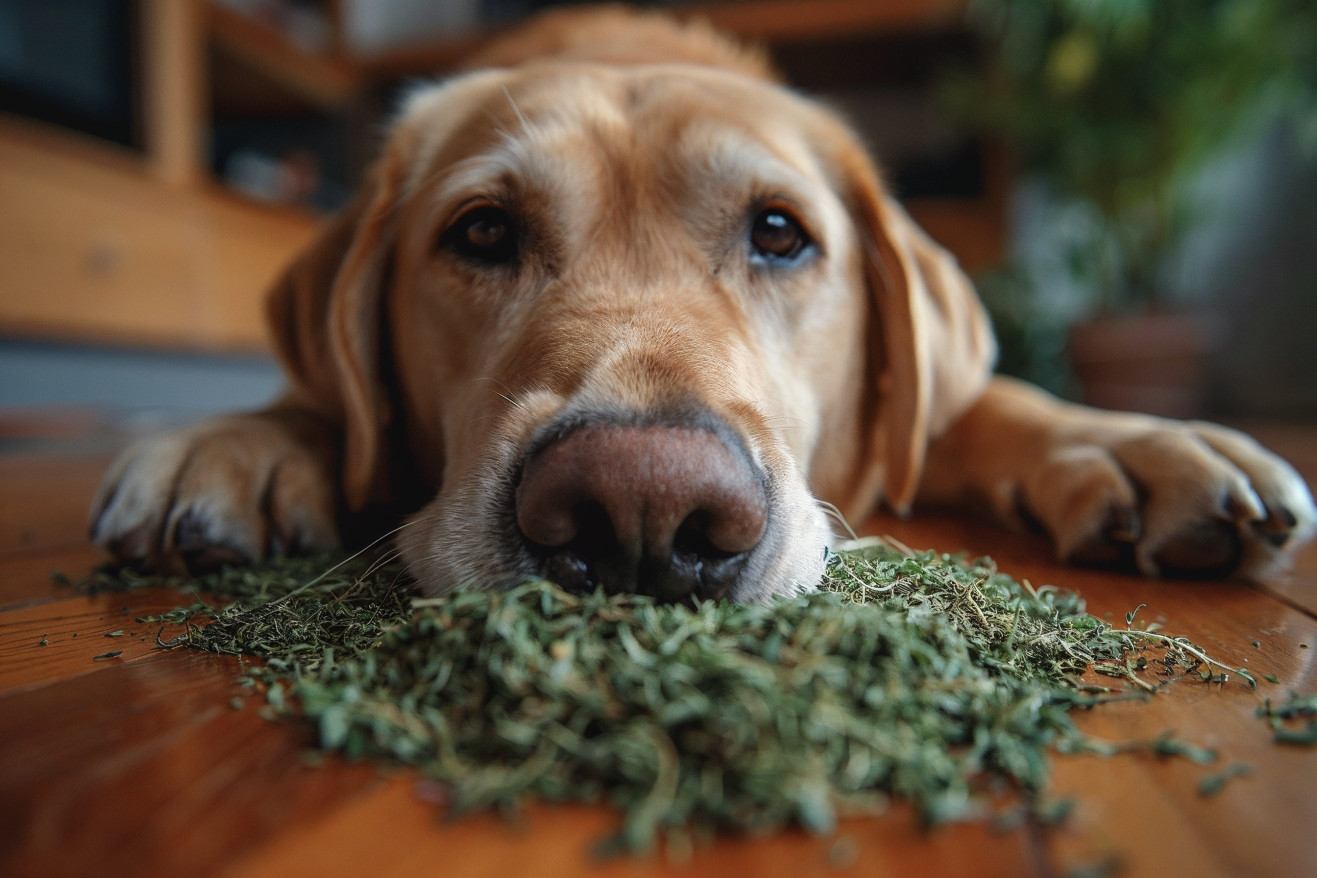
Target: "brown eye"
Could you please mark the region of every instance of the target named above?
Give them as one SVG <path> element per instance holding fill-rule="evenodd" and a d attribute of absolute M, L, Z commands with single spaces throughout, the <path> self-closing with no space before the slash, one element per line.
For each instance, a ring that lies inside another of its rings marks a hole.
<path fill-rule="evenodd" d="M 505 265 L 515 261 L 518 254 L 518 237 L 515 221 L 509 212 L 502 208 L 492 205 L 481 205 L 463 213 L 444 234 L 441 239 L 441 244 L 469 261 L 490 265 Z"/>
<path fill-rule="evenodd" d="M 773 263 L 794 262 L 811 246 L 812 242 L 800 224 L 792 215 L 781 209 L 771 208 L 761 211 L 755 218 L 751 229 L 750 240 L 753 259 Z"/>

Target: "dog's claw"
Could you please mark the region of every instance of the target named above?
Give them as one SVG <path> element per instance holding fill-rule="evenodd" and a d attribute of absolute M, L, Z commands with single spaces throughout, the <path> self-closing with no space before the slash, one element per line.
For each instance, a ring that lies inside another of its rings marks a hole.
<path fill-rule="evenodd" d="M 1142 535 L 1142 526 L 1137 513 L 1133 508 L 1121 506 L 1112 510 L 1102 531 L 1108 539 L 1123 543 L 1136 543 Z"/>
<path fill-rule="evenodd" d="M 111 554 L 121 561 L 135 561 L 144 559 L 151 555 L 154 541 L 152 537 L 154 529 L 147 525 L 141 525 L 117 536 L 110 540 L 106 547 Z"/>
<path fill-rule="evenodd" d="M 1074 549 L 1066 560 L 1072 563 L 1088 566 L 1119 569 L 1133 567 L 1134 547 L 1140 537 L 1142 528 L 1137 511 L 1124 504 L 1113 506 L 1109 511 L 1105 522 L 1097 534 L 1087 541 Z"/>
<path fill-rule="evenodd" d="M 1258 504 L 1249 502 L 1235 493 L 1226 492 L 1222 498 L 1221 505 L 1225 518 L 1232 521 L 1256 521 L 1260 519 Z"/>
<path fill-rule="evenodd" d="M 1253 529 L 1260 537 L 1271 545 L 1278 548 L 1283 546 L 1290 539 L 1297 524 L 1297 517 L 1286 507 L 1278 505 L 1269 506 L 1267 516 L 1259 521 L 1253 522 Z"/>

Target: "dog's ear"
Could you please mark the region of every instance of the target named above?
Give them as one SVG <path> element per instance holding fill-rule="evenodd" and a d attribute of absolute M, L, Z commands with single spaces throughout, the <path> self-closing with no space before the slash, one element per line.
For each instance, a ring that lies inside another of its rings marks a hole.
<path fill-rule="evenodd" d="M 997 351 L 989 320 L 974 287 L 951 254 L 934 242 L 884 190 L 870 160 L 857 147 L 843 160 L 850 187 L 850 208 L 860 236 L 870 305 L 867 408 L 875 417 L 868 430 L 861 471 L 856 481 L 858 497 L 871 509 L 879 495 L 897 513 L 907 513 L 917 492 L 928 442 L 938 436 L 980 396 L 990 377 Z"/>
<path fill-rule="evenodd" d="M 391 414 L 382 361 L 383 295 L 387 283 L 404 162 L 396 145 L 373 169 L 367 183 L 351 203 L 292 264 L 275 285 L 267 301 L 267 314 L 277 355 L 292 383 L 292 398 L 344 426 L 343 489 L 349 508 L 359 509 L 380 496 L 385 476 L 385 433 Z"/>

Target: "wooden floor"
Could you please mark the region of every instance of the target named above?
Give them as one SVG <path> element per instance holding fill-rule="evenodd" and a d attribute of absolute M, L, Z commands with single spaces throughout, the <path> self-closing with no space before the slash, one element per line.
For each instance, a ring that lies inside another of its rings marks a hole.
<path fill-rule="evenodd" d="M 51 580 L 52 570 L 77 578 L 100 558 L 84 541 L 84 513 L 106 457 L 99 454 L 0 454 L 0 876 L 112 875 L 274 876 L 319 875 L 707 875 L 798 876 L 804 874 L 1039 876 L 1068 874 L 1078 866 L 1118 864 L 1133 876 L 1317 876 L 1317 749 L 1277 745 L 1254 712 L 1265 696 L 1317 689 L 1317 551 L 1306 550 L 1293 577 L 1273 584 L 1159 582 L 1056 567 L 1040 542 L 951 519 L 874 520 L 868 530 L 889 532 L 913 546 L 991 554 L 1013 576 L 1079 589 L 1096 613 L 1119 616 L 1139 603 L 1171 633 L 1187 635 L 1227 662 L 1279 677 L 1280 686 L 1260 681 L 1259 690 L 1182 681 L 1149 702 L 1112 704 L 1078 718 L 1085 731 L 1113 739 L 1152 738 L 1166 729 L 1222 753 L 1214 767 L 1144 756 L 1055 758 L 1055 791 L 1078 800 L 1072 819 L 1063 828 L 995 831 L 971 823 L 922 832 L 899 806 L 882 818 L 846 821 L 834 840 L 791 833 L 774 838 L 727 840 L 699 852 L 685 866 L 658 860 L 589 861 L 589 844 L 611 825 L 608 812 L 586 808 L 536 808 L 517 826 L 490 817 L 443 823 L 411 774 L 337 762 L 309 766 L 300 728 L 261 720 L 254 702 L 231 707 L 239 661 L 182 651 L 154 651 L 154 630 L 133 619 L 179 605 L 179 594 L 157 591 L 81 598 Z M 1317 429 L 1271 429 L 1262 436 L 1317 483 Z M 1198 794 L 1199 779 L 1237 761 L 1252 769 L 1211 798 Z"/>

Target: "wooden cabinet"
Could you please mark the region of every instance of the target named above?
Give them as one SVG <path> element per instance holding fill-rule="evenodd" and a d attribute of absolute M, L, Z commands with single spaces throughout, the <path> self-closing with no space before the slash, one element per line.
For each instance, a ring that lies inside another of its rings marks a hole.
<path fill-rule="evenodd" d="M 0 118 L 0 332 L 28 336 L 205 349 L 257 349 L 265 345 L 261 301 L 276 272 L 313 236 L 321 219 L 311 213 L 260 205 L 229 193 L 214 182 L 207 154 L 215 107 L 237 102 L 275 114 L 282 105 L 299 105 L 332 116 L 365 115 L 361 107 L 389 83 L 448 70 L 495 33 L 468 34 L 369 57 L 354 57 L 337 47 L 309 55 L 273 28 L 207 0 L 141 0 L 141 98 L 145 149 L 141 154 L 21 120 Z M 833 40 L 886 39 L 957 28 L 964 0 L 745 0 L 673 5 L 675 15 L 704 17 L 720 28 L 774 47 Z M 1000 252 L 1005 184 L 1001 161 L 992 162 L 983 191 L 972 197 L 923 199 L 909 203 L 912 213 L 972 270 L 990 265 Z"/>
<path fill-rule="evenodd" d="M 217 350 L 258 349 L 264 345 L 262 297 L 279 269 L 311 238 L 320 222 L 314 216 L 258 206 L 204 184 L 177 187 L 163 183 L 138 160 L 109 147 L 69 143 L 64 136 L 10 122 L 0 128 L 0 330 L 25 336 Z"/>

